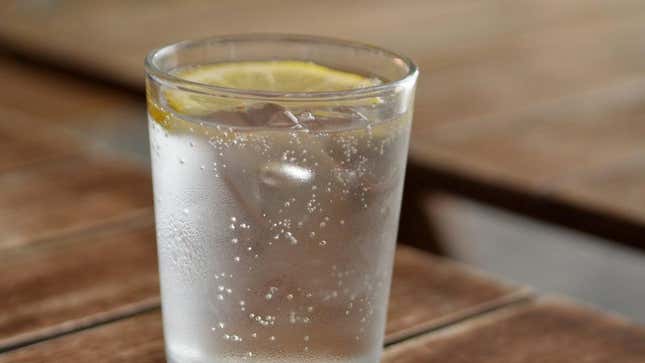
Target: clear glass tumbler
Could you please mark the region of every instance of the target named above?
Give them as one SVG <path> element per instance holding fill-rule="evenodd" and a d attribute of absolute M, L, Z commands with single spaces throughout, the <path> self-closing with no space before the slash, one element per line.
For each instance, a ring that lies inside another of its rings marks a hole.
<path fill-rule="evenodd" d="M 318 37 L 286 35 L 241 35 L 182 42 L 153 51 L 146 59 L 148 109 L 164 331 L 168 362 L 178 363 L 235 362 L 378 362 L 382 351 L 387 305 L 409 139 L 417 67 L 407 58 L 375 46 Z M 364 88 L 319 92 L 281 92 L 226 88 L 189 81 L 177 76 L 177 70 L 209 64 L 277 60 L 305 61 L 381 80 Z"/>

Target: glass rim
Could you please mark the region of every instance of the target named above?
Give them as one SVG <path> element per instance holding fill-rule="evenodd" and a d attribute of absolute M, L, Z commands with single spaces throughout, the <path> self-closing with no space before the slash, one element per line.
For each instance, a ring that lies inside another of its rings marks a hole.
<path fill-rule="evenodd" d="M 145 59 L 145 68 L 147 75 L 152 77 L 158 82 L 184 91 L 221 97 L 259 99 L 310 100 L 324 100 L 354 99 L 367 97 L 399 87 L 403 87 L 414 84 L 419 73 L 417 65 L 409 58 L 393 51 L 377 46 L 365 43 L 323 36 L 280 33 L 246 33 L 216 36 L 192 40 L 187 40 L 174 43 L 157 48 L 149 52 Z M 298 92 L 289 92 L 267 91 L 225 87 L 186 80 L 161 69 L 156 62 L 156 58 L 188 48 L 213 43 L 235 42 L 236 41 L 267 41 L 304 42 L 334 45 L 379 53 L 393 59 L 398 65 L 407 67 L 407 73 L 393 80 L 360 88 L 332 91 Z"/>

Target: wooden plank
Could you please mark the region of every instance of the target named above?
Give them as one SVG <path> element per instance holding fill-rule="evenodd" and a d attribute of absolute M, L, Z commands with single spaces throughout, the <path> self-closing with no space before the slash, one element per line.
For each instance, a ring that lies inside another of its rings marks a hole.
<path fill-rule="evenodd" d="M 434 133 L 426 135 L 428 141 L 422 146 L 423 152 L 411 155 L 415 159 L 421 158 L 437 167 L 481 181 L 548 199 L 553 199 L 588 210 L 645 224 L 645 211 L 639 203 L 644 200 L 645 192 L 637 186 L 645 184 L 645 176 L 640 172 L 642 165 L 636 161 L 642 156 L 639 137 L 645 130 L 641 121 L 644 115 L 645 78 L 620 83 L 609 87 L 551 101 L 520 111 L 488 118 L 470 120 L 435 128 Z M 629 184 L 630 192 L 620 193 Z"/>
<path fill-rule="evenodd" d="M 642 141 L 640 137 L 645 131 L 645 127 L 642 121 L 645 116 L 645 79 L 641 78 L 627 83 L 621 87 L 609 89 L 604 92 L 598 92 L 583 99 L 569 107 L 573 114 L 565 127 L 559 127 L 556 135 L 555 124 L 544 128 L 543 136 L 550 139 L 554 150 L 559 143 L 561 154 L 570 155 L 577 153 L 580 157 L 566 165 L 561 173 L 551 180 L 551 185 L 547 188 L 570 204 L 584 206 L 589 209 L 624 219 L 645 227 L 645 175 L 643 165 L 645 158 L 641 145 Z M 549 147 L 542 141 L 542 147 Z M 559 120 L 565 120 L 566 115 Z"/>
<path fill-rule="evenodd" d="M 7 3 L 0 6 L 0 35 L 5 43 L 17 49 L 53 59 L 90 73 L 98 72 L 138 87 L 142 86 L 141 61 L 148 50 L 163 44 L 186 39 L 203 37 L 214 34 L 248 32 L 302 32 L 351 38 L 395 48 L 417 58 L 426 55 L 435 59 L 427 65 L 429 70 L 458 61 L 475 59 L 483 52 L 487 54 L 497 40 L 511 38 L 518 34 L 622 17 L 643 9 L 642 3 L 635 0 L 608 0 L 524 1 L 510 2 L 461 0 L 448 2 L 435 2 L 408 0 L 402 2 L 380 1 L 376 3 L 365 0 L 350 2 L 337 0 L 309 3 L 305 6 L 296 0 L 268 3 L 257 1 L 252 5 L 226 0 L 214 4 L 207 2 L 192 2 L 188 5 L 171 1 L 138 4 L 122 1 L 91 5 L 83 2 L 25 3 Z"/>
<path fill-rule="evenodd" d="M 18 169 L 0 174 L 0 188 L 3 192 L 0 197 L 0 251 L 62 236 L 97 227 L 115 223 L 148 213 L 152 204 L 151 182 L 148 173 L 121 161 L 81 157 L 68 157 L 54 160 L 31 167 Z"/>
<path fill-rule="evenodd" d="M 474 319 L 461 324 L 396 345 L 387 350 L 383 362 L 410 363 L 414 362 L 459 363 L 499 362 L 518 363 L 549 362 L 629 363 L 645 361 L 645 329 L 622 319 L 567 302 L 548 299 L 539 302 L 501 311 L 479 319 Z"/>
<path fill-rule="evenodd" d="M 455 128 L 460 127 L 466 134 L 473 123 L 485 124 L 490 120 L 523 110 L 540 103 L 583 92 L 641 76 L 645 68 L 638 60 L 644 56 L 641 51 L 645 46 L 645 40 L 641 35 L 645 33 L 645 8 L 622 18 L 587 24 L 515 34 L 493 44 L 488 44 L 488 53 L 480 55 L 470 54 L 471 62 L 438 69 L 431 64 L 436 56 L 432 51 L 414 56 L 421 68 L 416 100 L 415 117 L 411 153 L 423 159 L 432 153 L 424 148 L 434 145 L 426 139 L 443 131 L 436 126 Z M 613 44 L 610 52 L 604 45 Z"/>
<path fill-rule="evenodd" d="M 2 172 L 22 166 L 69 156 L 80 152 L 78 145 L 68 137 L 60 132 L 38 122 L 34 122 L 33 118 L 21 112 L 10 112 L 0 106 L 0 172 Z"/>
<path fill-rule="evenodd" d="M 256 1 L 252 5 L 239 3 L 233 0 L 224 0 L 214 4 L 207 2 L 192 2 L 190 6 L 170 1 L 162 1 L 134 6 L 126 1 L 118 1 L 90 6 L 82 2 L 49 6 L 25 6 L 10 4 L 0 5 L 0 35 L 5 43 L 22 51 L 31 52 L 80 68 L 90 73 L 97 72 L 111 76 L 136 87 L 142 87 L 141 61 L 148 50 L 170 42 L 222 33 L 259 32 L 301 32 L 304 28 L 309 33 L 328 35 L 343 35 L 361 39 L 360 33 L 377 39 L 385 36 L 381 23 L 395 12 L 403 12 L 394 25 L 398 25 L 405 15 L 427 16 L 433 9 L 442 13 L 461 12 L 463 8 L 472 8 L 472 1 L 461 0 L 449 5 L 436 5 L 429 9 L 423 0 L 409 0 L 402 6 L 383 1 L 377 6 L 366 0 L 350 3 L 337 0 L 325 2 L 313 2 L 304 7 L 297 0 L 290 0 L 272 4 Z M 61 36 L 50 36 L 46 29 L 56 29 Z M 79 38 L 95 40 L 78 42 Z M 374 32 L 374 27 L 380 27 L 382 31 Z M 140 34 L 136 38 L 130 34 Z M 388 26 L 389 31 L 395 27 Z M 37 24 L 39 29 L 32 28 Z M 328 21 L 333 18 L 333 24 Z"/>
<path fill-rule="evenodd" d="M 95 362 L 110 363 L 114 362 L 161 363 L 166 363 L 162 333 L 162 323 L 159 309 L 126 319 L 80 332 L 49 340 L 31 346 L 0 354 L 0 363 L 24 363 L 52 361 L 71 362 Z"/>
<path fill-rule="evenodd" d="M 172 41 L 226 32 L 262 30 L 293 31 L 304 29 L 311 33 L 354 38 L 395 48 L 414 57 L 422 67 L 411 145 L 411 157 L 417 164 L 451 175 L 464 175 L 476 183 L 493 185 L 500 191 L 512 191 L 566 203 L 597 213 L 630 218 L 642 224 L 645 220 L 645 212 L 639 210 L 633 199 L 607 192 L 597 200 L 592 193 L 613 188 L 599 185 L 592 169 L 624 167 L 638 143 L 626 130 L 637 127 L 638 114 L 614 109 L 623 105 L 619 97 L 610 96 L 615 106 L 597 97 L 588 98 L 587 90 L 616 86 L 625 88 L 614 93 L 619 96 L 631 88 L 623 82 L 642 76 L 645 44 L 645 3 L 637 0 L 557 0 L 539 1 L 529 0 L 501 3 L 494 1 L 472 1 L 434 2 L 411 0 L 366 5 L 364 0 L 352 3 L 336 1 L 321 2 L 303 7 L 294 0 L 267 5 L 257 4 L 250 13 L 246 4 L 230 0 L 218 2 L 216 12 L 209 11 L 214 5 L 205 2 L 193 3 L 189 7 L 173 1 L 133 5 L 122 0 L 99 5 L 80 2 L 18 4 L 8 2 L 0 13 L 0 37 L 17 47 L 79 66 L 89 72 L 115 78 L 138 88 L 142 86 L 141 60 L 148 49 Z M 607 122 L 602 128 L 585 121 L 596 116 L 588 105 L 593 103 L 609 109 L 603 113 L 620 125 L 612 129 Z M 118 127 L 105 131 L 113 141 L 116 135 L 144 135 L 143 127 L 132 133 Z M 28 91 L 27 97 L 6 98 L 28 109 L 27 99 L 51 92 Z M 70 96 L 89 92 L 74 86 Z M 11 79 L 29 84 L 24 75 Z M 641 179 L 634 178 L 628 183 L 639 186 Z M 569 102 L 575 104 L 573 112 L 566 112 Z M 136 117 L 124 116 L 115 119 L 131 121 Z M 144 145 L 133 138 L 127 145 Z M 314 19 L 303 12 L 319 14 Z M 333 28 L 327 19 L 334 17 Z M 589 190 L 582 196 L 576 191 Z M 217 22 L 219 14 L 227 14 Z"/>
<path fill-rule="evenodd" d="M 587 170 L 568 176 L 558 184 L 558 192 L 566 197 L 569 203 L 577 205 L 583 205 L 592 210 L 599 211 L 628 220 L 641 226 L 645 224 L 645 153 L 641 149 L 603 166 Z M 629 120 L 635 126 L 631 132 L 634 137 L 642 128 L 642 116 L 641 118 Z M 641 241 L 641 247 L 645 247 L 642 236 L 636 242 Z M 617 126 L 624 126 L 626 122 L 617 122 Z"/>
<path fill-rule="evenodd" d="M 109 150 L 128 156 L 133 156 L 141 160 L 147 160 L 148 148 L 145 108 L 140 98 L 93 82 L 84 81 L 66 73 L 36 66 L 5 55 L 0 51 L 0 77 L 6 86 L 0 89 L 0 141 L 0 172 L 24 165 L 82 153 L 81 147 L 85 147 L 85 153 L 90 149 Z"/>
<path fill-rule="evenodd" d="M 150 216 L 146 220 L 109 230 L 46 243 L 35 246 L 4 251 L 0 257 L 0 292 L 3 296 L 0 302 L 0 351 L 9 347 L 91 325 L 158 305 L 158 285 L 156 265 L 156 249 Z"/>
<path fill-rule="evenodd" d="M 18 111 L 51 124 L 64 125 L 79 129 L 83 129 L 97 124 L 105 119 L 107 115 L 117 112 L 125 108 L 138 107 L 140 99 L 96 83 L 82 80 L 69 74 L 48 69 L 31 64 L 21 62 L 17 59 L 9 57 L 2 57 L 0 52 L 0 78 L 4 85 L 0 90 L 0 109 L 5 109 Z M 122 121 L 116 118 L 114 122 Z"/>
<path fill-rule="evenodd" d="M 386 330 L 386 342 L 393 342 L 454 321 L 525 298 L 529 293 L 526 289 L 515 287 L 487 277 L 459 264 L 424 253 L 409 247 L 400 246 L 397 252 L 388 313 L 388 324 Z"/>
<path fill-rule="evenodd" d="M 7 86 L 0 89 L 0 132 L 5 133 L 4 123 L 10 124 L 12 133 L 4 135 L 8 141 L 0 145 L 3 151 L 0 162 L 1 172 L 4 160 L 13 161 L 11 165 L 20 164 L 22 159 L 39 160 L 38 155 L 53 157 L 69 147 L 64 144 L 76 142 L 93 149 L 108 150 L 141 160 L 148 160 L 147 126 L 144 105 L 140 97 L 92 82 L 80 79 L 67 73 L 39 67 L 33 64 L 21 63 L 16 58 L 4 57 L 0 56 L 0 77 Z M 55 134 L 48 137 L 40 137 L 47 133 Z M 33 122 L 27 123 L 24 118 L 28 118 Z"/>
<path fill-rule="evenodd" d="M 17 294 L 18 303 L 3 307 L 7 321 L 0 330 L 8 334 L 16 330 L 15 325 L 22 324 L 25 335 L 15 338 L 5 337 L 5 341 L 25 341 L 32 337 L 29 332 L 55 331 L 59 332 L 79 326 L 78 319 L 86 323 L 97 320 L 92 315 L 96 311 L 106 311 L 105 305 L 134 303 L 136 295 L 145 301 L 151 301 L 156 294 L 156 270 L 154 266 L 155 253 L 150 232 L 134 231 L 127 234 L 109 235 L 91 241 L 81 241 L 24 252 L 24 257 L 17 256 L 2 275 L 15 276 L 18 280 L 9 291 L 30 291 L 29 294 Z M 482 308 L 489 309 L 521 297 L 519 289 L 495 282 L 444 260 L 432 257 L 408 247 L 399 247 L 397 254 L 388 317 L 387 340 L 392 341 L 475 313 Z M 114 362 L 121 361 L 153 362 L 163 358 L 163 348 L 159 310 L 38 344 L 0 356 L 0 362 L 36 361 L 47 355 L 53 360 Z M 40 266 L 39 262 L 44 262 L 33 274 L 24 274 L 24 265 Z M 33 283 L 48 287 L 46 292 L 36 292 Z M 43 274 L 51 284 L 42 283 Z M 0 285 L 0 292 L 8 288 Z M 77 278 L 79 283 L 69 283 Z"/>

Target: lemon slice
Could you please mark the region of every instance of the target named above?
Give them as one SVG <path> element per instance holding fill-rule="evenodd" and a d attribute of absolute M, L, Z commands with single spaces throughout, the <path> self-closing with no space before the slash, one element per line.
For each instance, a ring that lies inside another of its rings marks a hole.
<path fill-rule="evenodd" d="M 225 87 L 249 90 L 285 92 L 313 92 L 346 90 L 364 87 L 374 84 L 377 80 L 350 73 L 333 69 L 310 62 L 294 61 L 262 61 L 258 62 L 237 62 L 198 66 L 180 71 L 175 75 L 190 81 Z"/>
<path fill-rule="evenodd" d="M 222 87 L 246 90 L 292 93 L 299 92 L 318 92 L 348 90 L 370 86 L 381 82 L 377 79 L 364 77 L 356 74 L 333 69 L 310 62 L 296 61 L 260 61 L 256 62 L 240 62 L 222 63 L 193 67 L 181 70 L 174 74 L 180 78 L 194 82 Z M 168 105 L 178 112 L 197 116 L 220 110 L 244 105 L 244 101 L 204 95 L 178 90 L 166 90 L 165 97 Z"/>
<path fill-rule="evenodd" d="M 310 62 L 296 61 L 256 61 L 254 62 L 233 62 L 204 65 L 180 69 L 173 74 L 177 77 L 197 83 L 244 90 L 267 91 L 284 93 L 337 91 L 357 89 L 379 84 L 380 80 L 334 69 Z M 199 117 L 211 114 L 218 111 L 235 110 L 241 111 L 254 102 L 234 97 L 229 98 L 213 95 L 208 95 L 172 88 L 163 88 L 158 96 L 148 95 L 148 108 L 151 118 L 169 131 L 186 131 L 192 129 L 196 132 L 200 127 L 183 120 L 181 116 Z M 376 96 L 365 100 L 336 101 L 325 103 L 317 102 L 314 112 L 326 112 L 321 106 L 335 107 L 349 102 L 350 107 L 359 104 L 373 104 L 381 102 Z M 310 106 L 300 102 L 287 102 L 280 103 L 290 109 Z"/>

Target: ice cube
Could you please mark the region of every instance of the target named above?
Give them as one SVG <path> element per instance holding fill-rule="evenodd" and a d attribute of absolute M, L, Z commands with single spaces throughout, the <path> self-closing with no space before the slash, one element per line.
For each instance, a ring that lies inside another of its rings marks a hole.
<path fill-rule="evenodd" d="M 231 110 L 219 110 L 211 113 L 204 118 L 206 122 L 219 125 L 234 127 L 239 126 L 252 126 L 243 111 Z"/>
<path fill-rule="evenodd" d="M 289 128 L 301 128 L 300 122 L 298 118 L 286 108 L 277 104 L 271 103 L 258 103 L 250 105 L 243 109 L 229 110 L 221 110 L 210 113 L 207 117 L 207 121 L 227 126 L 253 126 L 258 127 L 263 126 Z"/>
<path fill-rule="evenodd" d="M 271 103 L 266 103 L 262 104 L 257 104 L 248 108 L 246 112 L 246 117 L 252 126 L 264 126 L 284 128 L 301 128 L 303 127 L 297 117 L 285 107 Z"/>
<path fill-rule="evenodd" d="M 312 170 L 295 164 L 282 162 L 277 162 L 273 161 L 263 165 L 260 171 L 260 178 L 263 184 L 273 187 L 289 187 L 300 184 L 312 182 L 314 172 Z"/>

